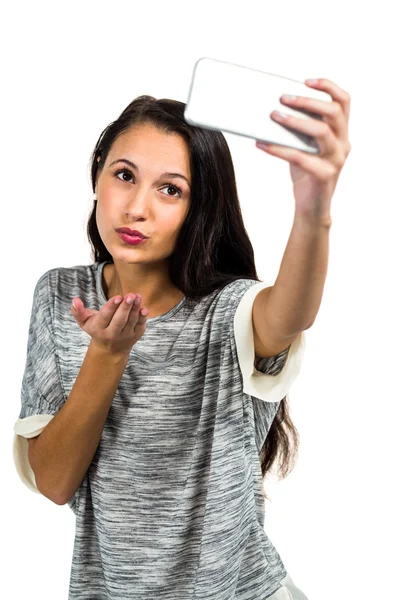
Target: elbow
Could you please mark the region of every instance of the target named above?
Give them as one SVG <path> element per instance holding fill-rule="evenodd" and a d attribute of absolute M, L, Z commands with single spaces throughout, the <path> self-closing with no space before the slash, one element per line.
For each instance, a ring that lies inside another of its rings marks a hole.
<path fill-rule="evenodd" d="M 30 441 L 28 451 L 28 459 L 30 466 L 35 478 L 36 486 L 37 490 L 44 496 L 52 502 L 58 505 L 63 505 L 67 503 L 65 496 L 61 496 L 52 492 L 53 491 L 49 492 L 46 485 L 42 480 L 42 477 L 35 458 L 34 449 L 35 444 L 31 438 Z M 37 438 L 34 438 L 35 442 Z"/>
<path fill-rule="evenodd" d="M 67 504 L 67 500 L 64 499 L 66 497 L 54 492 L 53 490 L 49 491 L 45 485 L 43 485 L 43 482 L 35 476 L 37 488 L 41 494 L 55 504 L 61 506 Z"/>

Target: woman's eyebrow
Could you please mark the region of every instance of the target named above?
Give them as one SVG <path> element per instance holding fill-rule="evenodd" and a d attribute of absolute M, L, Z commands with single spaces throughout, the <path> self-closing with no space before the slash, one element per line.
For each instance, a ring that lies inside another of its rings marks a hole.
<path fill-rule="evenodd" d="M 160 175 L 160 178 L 167 177 L 178 177 L 184 179 L 187 183 L 190 188 L 190 184 L 188 180 L 185 176 L 180 173 L 174 172 L 165 172 Z M 108 166 L 110 167 L 116 163 L 119 162 L 123 162 L 127 164 L 132 168 L 135 170 L 139 170 L 138 166 L 134 163 L 127 159 L 123 158 L 120 158 L 115 160 Z"/>

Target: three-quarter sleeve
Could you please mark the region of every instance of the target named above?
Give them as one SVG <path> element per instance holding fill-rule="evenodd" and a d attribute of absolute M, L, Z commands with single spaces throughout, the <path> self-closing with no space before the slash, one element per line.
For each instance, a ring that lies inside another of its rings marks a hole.
<path fill-rule="evenodd" d="M 13 457 L 15 466 L 22 481 L 30 490 L 39 493 L 35 478 L 28 459 L 28 439 L 39 435 L 65 402 L 65 396 L 61 382 L 56 345 L 52 325 L 52 298 L 49 273 L 48 271 L 40 277 L 34 289 L 28 336 L 25 369 L 23 374 L 21 390 L 21 404 L 19 416 L 14 425 L 13 450 Z"/>
<path fill-rule="evenodd" d="M 234 315 L 232 333 L 234 335 L 239 363 L 243 379 L 243 392 L 266 402 L 279 402 L 287 395 L 293 382 L 299 374 L 305 351 L 305 331 L 301 332 L 290 346 L 275 357 L 261 358 L 256 359 L 254 343 L 252 312 L 254 300 L 259 291 L 271 285 L 265 282 L 259 282 L 247 289 L 238 301 Z"/>

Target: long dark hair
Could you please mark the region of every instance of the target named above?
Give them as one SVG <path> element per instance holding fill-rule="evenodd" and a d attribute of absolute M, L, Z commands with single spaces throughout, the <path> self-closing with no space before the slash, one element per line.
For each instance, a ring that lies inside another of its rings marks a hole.
<path fill-rule="evenodd" d="M 250 279 L 260 281 L 256 271 L 253 248 L 244 225 L 237 190 L 233 162 L 226 139 L 221 132 L 190 125 L 184 119 L 185 104 L 171 99 L 159 99 L 143 94 L 131 102 L 116 120 L 109 124 L 100 135 L 90 158 L 90 170 L 93 192 L 100 172 L 104 165 L 111 146 L 118 136 L 135 125 L 151 124 L 163 132 L 178 134 L 185 140 L 189 151 L 192 181 L 189 211 L 179 233 L 173 255 L 169 259 L 169 273 L 171 281 L 186 297 L 198 299 L 239 279 Z M 278 473 L 283 479 L 292 470 L 298 447 L 298 433 L 289 415 L 286 395 L 281 401 L 259 456 L 263 479 L 275 461 L 279 458 Z M 95 262 L 113 261 L 100 236 L 96 222 L 96 199 L 87 223 L 87 232 L 92 251 L 92 257 Z M 293 451 L 290 446 L 289 432 L 292 439 Z"/>

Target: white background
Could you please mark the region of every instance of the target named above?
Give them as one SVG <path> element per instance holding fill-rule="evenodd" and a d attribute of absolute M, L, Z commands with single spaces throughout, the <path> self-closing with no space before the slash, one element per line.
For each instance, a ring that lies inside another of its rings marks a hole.
<path fill-rule="evenodd" d="M 329 78 L 352 95 L 349 136 L 352 147 L 333 197 L 328 274 L 320 311 L 314 324 L 307 332 L 307 347 L 301 373 L 289 392 L 291 415 L 302 439 L 295 468 L 284 481 L 270 481 L 265 528 L 294 582 L 313 600 L 400 598 L 400 583 L 396 579 L 399 562 L 398 428 L 400 395 L 398 386 L 399 286 L 399 164 L 398 71 L 399 41 L 394 2 L 366 3 L 337 1 L 269 2 L 97 2 L 9 2 L 0 10 L 2 91 L 1 96 L 1 244 L 2 266 L 1 305 L 3 344 L 3 417 L 1 421 L 2 491 L 1 497 L 3 561 L 2 588 L 8 598 L 67 599 L 75 526 L 73 511 L 27 489 L 19 479 L 12 458 L 13 426 L 20 411 L 20 392 L 33 291 L 38 278 L 48 269 L 91 263 L 85 228 L 91 205 L 88 158 L 101 132 L 137 95 L 146 94 L 186 101 L 195 60 L 204 55 L 301 80 L 313 77 Z M 225 133 L 232 153 L 245 224 L 253 245 L 260 279 L 275 281 L 292 224 L 294 204 L 288 163 L 256 148 L 254 140 Z"/>

